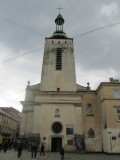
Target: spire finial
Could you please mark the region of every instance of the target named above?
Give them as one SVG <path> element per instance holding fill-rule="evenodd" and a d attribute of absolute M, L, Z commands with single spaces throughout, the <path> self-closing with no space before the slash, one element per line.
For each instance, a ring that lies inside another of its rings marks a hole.
<path fill-rule="evenodd" d="M 59 10 L 59 15 L 60 13 L 61 8 L 62 9 L 64 9 L 59 6 L 57 9 Z"/>
<path fill-rule="evenodd" d="M 30 81 L 28 81 L 28 86 L 30 86 Z"/>
<path fill-rule="evenodd" d="M 87 89 L 90 90 L 90 84 L 91 83 L 87 82 Z"/>

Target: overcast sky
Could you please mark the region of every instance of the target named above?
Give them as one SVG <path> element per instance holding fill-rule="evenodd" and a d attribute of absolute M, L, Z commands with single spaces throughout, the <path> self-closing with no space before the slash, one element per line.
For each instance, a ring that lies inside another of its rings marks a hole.
<path fill-rule="evenodd" d="M 0 106 L 7 107 L 11 106 L 21 111 L 23 106 L 19 102 L 24 100 L 27 81 L 32 85 L 40 83 L 41 77 L 41 71 L 44 47 L 45 37 L 51 36 L 55 30 L 55 25 L 54 21 L 58 13 L 57 9 L 59 6 L 63 8 L 61 11 L 61 13 L 65 19 L 64 30 L 69 38 L 74 38 L 74 49 L 76 68 L 76 82 L 81 85 L 86 86 L 89 81 L 91 89 L 97 89 L 98 85 L 102 82 L 108 82 L 110 77 L 112 77 L 116 79 L 120 79 L 120 73 L 119 75 L 120 67 L 120 25 L 116 23 L 120 23 L 120 0 L 0 0 Z M 116 24 L 116 25 L 95 31 L 80 37 L 82 34 L 101 27 L 107 26 L 112 24 Z M 28 54 L 28 52 L 32 52 Z"/>

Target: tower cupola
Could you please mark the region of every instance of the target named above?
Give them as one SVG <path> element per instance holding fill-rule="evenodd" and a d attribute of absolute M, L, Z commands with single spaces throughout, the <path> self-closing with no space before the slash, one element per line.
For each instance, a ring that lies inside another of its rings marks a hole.
<path fill-rule="evenodd" d="M 63 29 L 63 25 L 65 21 L 62 15 L 61 14 L 60 12 L 55 20 L 56 28 L 56 30 L 50 38 L 59 39 L 69 39 L 66 35 L 66 34 Z"/>
<path fill-rule="evenodd" d="M 64 20 L 61 14 L 59 12 L 59 14 L 55 20 L 56 26 L 56 32 L 63 32 L 63 28 Z"/>

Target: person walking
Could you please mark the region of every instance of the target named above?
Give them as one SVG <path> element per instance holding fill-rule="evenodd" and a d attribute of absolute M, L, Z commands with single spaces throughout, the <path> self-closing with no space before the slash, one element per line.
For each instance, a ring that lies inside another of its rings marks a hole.
<path fill-rule="evenodd" d="M 7 150 L 8 148 L 8 142 L 6 140 L 3 146 L 4 154 Z"/>
<path fill-rule="evenodd" d="M 20 158 L 21 155 L 22 157 L 22 144 L 20 142 L 18 145 L 17 151 L 18 149 L 18 153 L 17 157 Z"/>
<path fill-rule="evenodd" d="M 16 151 L 17 151 L 18 145 L 18 143 L 16 139 L 13 143 L 13 147 L 15 150 Z"/>
<path fill-rule="evenodd" d="M 43 143 L 42 144 L 40 150 L 40 155 L 44 154 L 42 155 L 44 156 L 45 155 L 44 151 L 45 147 Z"/>
<path fill-rule="evenodd" d="M 60 151 L 61 160 L 65 159 L 64 158 L 64 148 L 62 147 Z"/>
<path fill-rule="evenodd" d="M 32 158 L 36 158 L 37 153 L 37 149 L 38 149 L 37 145 L 33 144 L 31 148 L 31 152 L 32 152 L 31 156 Z"/>
<path fill-rule="evenodd" d="M 2 144 L 0 144 L 0 153 L 2 149 Z"/>

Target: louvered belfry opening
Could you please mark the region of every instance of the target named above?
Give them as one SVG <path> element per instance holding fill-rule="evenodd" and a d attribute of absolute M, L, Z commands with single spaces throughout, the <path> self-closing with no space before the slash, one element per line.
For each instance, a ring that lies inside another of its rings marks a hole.
<path fill-rule="evenodd" d="M 62 48 L 57 48 L 56 53 L 56 70 L 62 70 Z"/>

